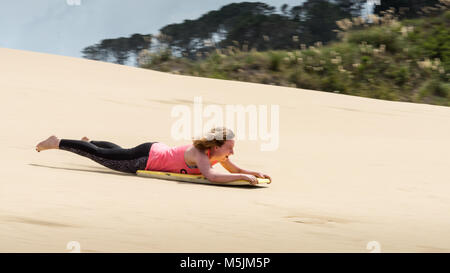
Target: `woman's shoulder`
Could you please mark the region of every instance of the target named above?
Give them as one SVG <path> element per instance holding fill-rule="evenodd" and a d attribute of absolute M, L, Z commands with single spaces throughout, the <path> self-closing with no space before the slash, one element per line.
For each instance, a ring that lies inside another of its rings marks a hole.
<path fill-rule="evenodd" d="M 197 155 L 201 153 L 201 151 L 193 145 L 191 144 L 187 144 L 189 145 L 184 145 L 181 147 L 185 147 L 187 151 L 194 155 Z"/>
<path fill-rule="evenodd" d="M 188 153 L 193 157 L 191 158 L 197 160 L 199 158 L 204 156 L 209 157 L 207 151 L 202 151 L 204 150 L 199 149 L 193 145 L 191 143 L 190 147 L 187 148 Z"/>

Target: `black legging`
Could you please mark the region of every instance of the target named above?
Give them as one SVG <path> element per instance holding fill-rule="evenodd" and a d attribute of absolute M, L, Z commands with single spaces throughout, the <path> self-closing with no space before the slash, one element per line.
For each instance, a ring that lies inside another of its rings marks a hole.
<path fill-rule="evenodd" d="M 106 167 L 117 171 L 129 173 L 136 173 L 137 170 L 144 170 L 147 162 L 149 153 L 151 146 L 154 142 L 148 142 L 129 149 L 125 149 L 113 143 L 104 141 L 92 141 L 88 142 L 79 140 L 75 140 L 61 139 L 59 146 L 59 149 L 69 151 L 91 159 L 96 162 Z"/>

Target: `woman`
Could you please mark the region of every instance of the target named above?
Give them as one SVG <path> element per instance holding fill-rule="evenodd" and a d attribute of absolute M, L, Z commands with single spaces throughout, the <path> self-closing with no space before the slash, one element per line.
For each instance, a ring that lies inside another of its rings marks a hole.
<path fill-rule="evenodd" d="M 228 182 L 238 180 L 244 180 L 248 181 L 253 185 L 258 183 L 256 177 L 271 179 L 268 175 L 258 172 L 241 169 L 230 161 L 229 156 L 234 154 L 234 133 L 225 127 L 216 127 L 200 139 L 194 140 L 192 144 L 174 147 L 170 147 L 162 143 L 156 142 L 147 142 L 130 149 L 125 149 L 113 143 L 104 141 L 90 141 L 85 137 L 81 140 L 77 140 L 59 139 L 55 136 L 51 136 L 47 139 L 39 143 L 36 147 L 37 152 L 49 149 L 59 149 L 69 151 L 91 159 L 104 166 L 117 171 L 131 173 L 135 173 L 139 170 L 163 171 L 167 172 L 193 174 L 202 174 L 209 180 L 213 182 Z M 231 173 L 225 174 L 216 171 L 211 167 L 218 162 L 226 169 Z"/>

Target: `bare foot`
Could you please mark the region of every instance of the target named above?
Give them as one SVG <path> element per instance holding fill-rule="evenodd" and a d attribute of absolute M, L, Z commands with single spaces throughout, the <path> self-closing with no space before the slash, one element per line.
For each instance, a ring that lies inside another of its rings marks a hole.
<path fill-rule="evenodd" d="M 87 142 L 88 142 L 91 140 L 85 136 L 80 140 Z"/>
<path fill-rule="evenodd" d="M 45 140 L 36 145 L 36 151 L 40 152 L 41 151 L 49 149 L 58 149 L 59 147 L 60 139 L 59 139 L 55 136 L 53 135 L 51 136 Z"/>

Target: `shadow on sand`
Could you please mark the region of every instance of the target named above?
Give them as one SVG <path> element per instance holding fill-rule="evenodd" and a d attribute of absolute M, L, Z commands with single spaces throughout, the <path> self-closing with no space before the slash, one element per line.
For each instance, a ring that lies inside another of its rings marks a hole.
<path fill-rule="evenodd" d="M 136 174 L 132 174 L 124 173 L 113 171 L 109 171 L 108 169 L 102 170 L 101 171 L 100 168 L 96 168 L 100 170 L 92 170 L 76 168 L 59 167 L 53 166 L 44 165 L 32 163 L 27 164 L 36 167 L 41 167 L 55 169 L 86 172 L 108 174 L 124 176 L 135 176 L 136 178 L 143 179 L 149 179 L 145 177 L 137 176 Z M 190 182 L 178 181 L 168 180 L 155 178 L 151 178 L 153 179 L 164 180 L 170 182 L 175 182 L 181 184 L 189 184 L 193 186 L 201 186 L 224 187 L 229 188 L 246 189 L 263 189 L 267 187 L 265 186 L 240 185 L 228 185 L 208 184 L 194 183 Z M 93 168 L 94 167 L 89 166 L 89 168 Z"/>

